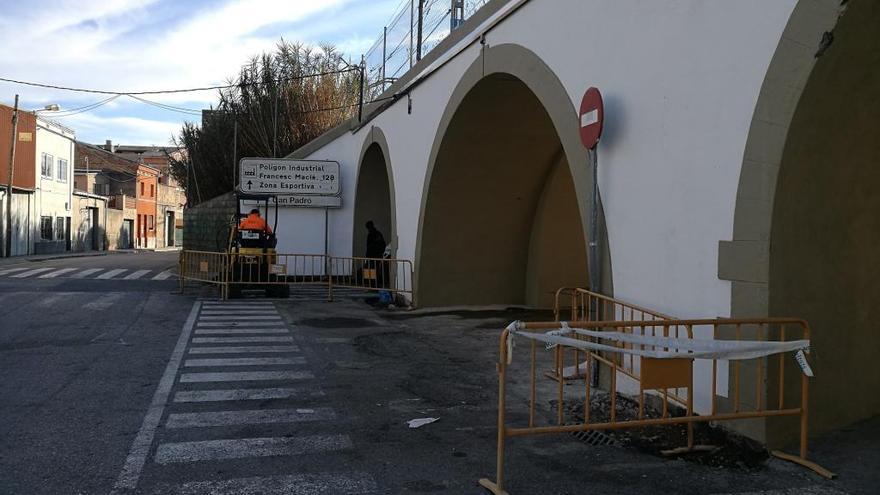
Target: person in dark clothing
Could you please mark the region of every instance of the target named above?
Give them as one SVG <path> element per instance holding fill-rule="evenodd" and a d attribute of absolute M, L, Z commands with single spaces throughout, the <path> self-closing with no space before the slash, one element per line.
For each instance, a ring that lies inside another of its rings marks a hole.
<path fill-rule="evenodd" d="M 372 220 L 366 222 L 366 227 L 368 231 L 365 258 L 382 259 L 384 255 L 386 244 L 384 237 L 380 231 L 376 229 Z M 367 268 L 374 269 L 377 287 L 385 287 L 385 282 L 388 276 L 387 272 L 388 270 L 387 263 L 383 262 L 367 261 Z"/>
<path fill-rule="evenodd" d="M 366 252 L 365 257 L 368 258 L 382 258 L 386 247 L 386 243 L 382 234 L 375 226 L 372 220 L 366 222 L 366 227 L 368 231 Z"/>

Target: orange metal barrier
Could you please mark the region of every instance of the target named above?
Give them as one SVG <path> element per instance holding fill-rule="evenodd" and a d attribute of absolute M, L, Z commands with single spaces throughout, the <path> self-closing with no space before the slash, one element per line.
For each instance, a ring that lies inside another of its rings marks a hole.
<path fill-rule="evenodd" d="M 561 380 L 556 391 L 557 408 L 555 424 L 537 425 L 537 341 L 530 338 L 530 393 L 528 426 L 511 426 L 506 424 L 507 402 L 506 380 L 511 360 L 512 339 L 516 331 L 560 330 L 561 322 L 514 323 L 502 332 L 499 343 L 499 360 L 497 366 L 499 378 L 497 455 L 496 480 L 480 479 L 479 484 L 496 494 L 505 494 L 504 471 L 505 444 L 508 438 L 540 434 L 628 428 L 656 425 L 688 424 L 687 445 L 680 452 L 694 449 L 693 424 L 697 422 L 726 421 L 784 416 L 798 417 L 800 421 L 800 450 L 797 456 L 777 451 L 771 452 L 774 456 L 803 465 L 830 479 L 835 475 L 807 459 L 808 377 L 802 373 L 800 383 L 800 401 L 796 406 L 785 400 L 786 373 L 785 354 L 738 360 L 712 359 L 712 381 L 710 389 L 703 392 L 711 395 L 711 412 L 701 417 L 694 412 L 693 358 L 660 358 L 639 356 L 670 348 L 642 344 L 630 345 L 620 342 L 603 346 L 603 353 L 626 354 L 635 357 L 640 386 L 638 419 L 618 419 L 615 398 L 617 392 L 616 381 L 619 359 L 604 357 L 594 350 L 600 338 L 576 333 L 578 329 L 597 331 L 615 330 L 624 334 L 649 337 L 676 335 L 675 329 L 685 329 L 686 339 L 693 341 L 694 328 L 711 329 L 714 340 L 737 341 L 749 344 L 756 342 L 791 342 L 793 335 L 809 341 L 810 328 L 804 320 L 784 318 L 758 319 L 711 319 L 569 322 L 566 326 L 574 330 L 569 338 L 585 342 L 587 360 L 595 360 L 611 369 L 610 404 L 609 421 L 591 422 L 590 407 L 591 382 L 588 365 L 583 388 L 584 420 L 574 423 L 566 422 L 564 384 Z M 687 411 L 682 416 L 671 416 L 668 406 L 669 394 L 663 394 L 663 410 L 660 418 L 646 418 L 644 405 L 645 390 L 682 389 Z M 729 406 L 722 407 L 717 401 L 718 361 L 730 364 L 731 399 Z M 777 387 L 778 396 L 773 399 L 765 398 L 764 380 L 756 380 L 755 390 L 745 391 L 740 388 L 740 378 L 747 367 L 758 376 L 764 376 Z M 557 373 L 561 374 L 561 360 L 556 358 Z M 558 343 L 555 355 L 559 354 L 564 345 Z M 743 395 L 751 402 L 745 406 Z"/>
<path fill-rule="evenodd" d="M 329 272 L 331 276 L 329 280 L 329 296 L 332 301 L 332 292 L 334 287 L 352 288 L 371 291 L 386 291 L 407 296 L 415 306 L 415 296 L 413 288 L 413 266 L 411 260 L 399 259 L 377 259 L 358 257 L 329 257 Z"/>
<path fill-rule="evenodd" d="M 414 306 L 415 296 L 413 285 L 413 267 L 411 261 L 400 259 L 377 259 L 327 256 L 320 254 L 286 254 L 280 253 L 248 254 L 190 251 L 185 250 L 180 253 L 181 292 L 188 280 L 220 285 L 221 298 L 226 299 L 231 291 L 235 292 L 246 286 L 266 287 L 271 293 L 272 286 L 299 285 L 318 285 L 327 287 L 328 299 L 332 301 L 334 288 L 350 288 L 371 291 L 385 291 L 406 296 Z"/>
<path fill-rule="evenodd" d="M 556 321 L 560 321 L 562 311 L 561 300 L 566 294 L 570 297 L 571 321 L 584 322 L 592 322 L 601 320 L 612 321 L 649 321 L 672 320 L 677 318 L 649 309 L 581 288 L 564 287 L 557 290 L 554 305 L 554 313 Z M 557 370 L 562 370 L 561 376 L 566 380 L 581 379 L 584 351 L 576 349 L 567 349 L 572 358 L 574 372 L 571 376 L 565 373 L 566 351 L 559 350 L 553 368 L 546 376 L 557 381 L 560 375 Z M 615 370 L 637 381 L 640 379 L 637 361 L 632 355 L 616 354 L 604 358 L 616 360 Z M 685 333 L 692 337 L 689 329 L 678 326 L 671 326 L 667 336 L 678 337 Z M 668 392 L 669 397 L 682 405 L 686 405 L 687 399 L 678 389 Z M 598 354 L 596 359 L 603 359 Z M 617 376 L 611 378 L 616 381 Z"/>
<path fill-rule="evenodd" d="M 185 289 L 187 281 L 195 281 L 219 286 L 221 299 L 226 297 L 229 255 L 225 253 L 200 251 L 181 251 L 179 259 L 179 282 L 181 294 Z"/>

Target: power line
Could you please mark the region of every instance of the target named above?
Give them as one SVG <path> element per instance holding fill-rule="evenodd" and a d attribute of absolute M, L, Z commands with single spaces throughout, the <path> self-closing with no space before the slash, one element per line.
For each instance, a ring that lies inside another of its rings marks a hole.
<path fill-rule="evenodd" d="M 109 103 L 117 98 L 121 95 L 114 95 L 103 100 L 90 104 L 75 108 L 54 113 L 52 116 L 54 118 L 60 118 L 67 117 L 81 113 L 87 112 Z"/>
<path fill-rule="evenodd" d="M 14 84 L 51 89 L 75 92 L 121 96 L 126 95 L 148 95 L 196 92 L 214 90 L 229 89 L 246 85 L 259 85 L 273 83 L 281 83 L 290 81 L 301 80 L 314 77 L 319 77 L 355 71 L 359 69 L 353 68 L 346 68 L 346 69 L 294 76 L 271 81 L 257 81 L 246 83 L 239 83 L 191 88 L 162 90 L 142 91 L 111 91 L 92 89 L 70 87 L 26 81 L 0 77 L 0 81 Z"/>

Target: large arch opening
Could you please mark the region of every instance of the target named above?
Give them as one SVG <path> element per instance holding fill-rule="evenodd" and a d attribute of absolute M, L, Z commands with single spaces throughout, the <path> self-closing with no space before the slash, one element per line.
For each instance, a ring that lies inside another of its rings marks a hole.
<path fill-rule="evenodd" d="M 364 256 L 366 252 L 366 243 L 367 231 L 365 227 L 366 222 L 372 220 L 385 239 L 386 243 L 391 244 L 393 249 L 396 234 L 392 206 L 392 188 L 388 173 L 388 164 L 382 146 L 377 142 L 371 142 L 363 153 L 357 180 L 355 195 L 353 237 L 353 256 Z"/>
<path fill-rule="evenodd" d="M 420 236 L 418 271 L 419 303 L 424 306 L 523 304 L 539 307 L 551 307 L 554 291 L 561 286 L 586 286 L 588 279 L 584 231 L 575 185 L 561 140 L 547 111 L 537 97 L 521 79 L 505 73 L 495 73 L 480 80 L 467 92 L 450 120 L 437 150 L 426 191 Z"/>
<path fill-rule="evenodd" d="M 812 364 L 817 376 L 810 382 L 810 423 L 815 431 L 832 429 L 880 413 L 880 375 L 875 368 L 876 351 L 880 348 L 880 338 L 873 312 L 880 297 L 880 193 L 880 93 L 880 39 L 875 28 L 880 24 L 880 4 L 871 1 L 852 2 L 834 30 L 834 41 L 816 63 L 800 99 L 789 130 L 778 177 L 771 225 L 769 267 L 769 314 L 804 317 L 812 326 Z"/>

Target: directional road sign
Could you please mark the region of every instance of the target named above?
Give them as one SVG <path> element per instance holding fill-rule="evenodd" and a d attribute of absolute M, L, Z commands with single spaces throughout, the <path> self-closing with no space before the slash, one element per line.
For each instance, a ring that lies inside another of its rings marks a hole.
<path fill-rule="evenodd" d="M 296 195 L 277 195 L 277 205 L 283 207 L 321 208 L 340 208 L 342 205 L 342 196 Z M 250 205 L 258 205 L 263 204 L 259 201 L 255 200 L 245 200 L 244 203 Z"/>
<path fill-rule="evenodd" d="M 263 194 L 337 196 L 340 192 L 340 167 L 338 162 L 327 161 L 262 158 L 242 158 L 240 162 L 240 190 L 247 193 Z"/>

